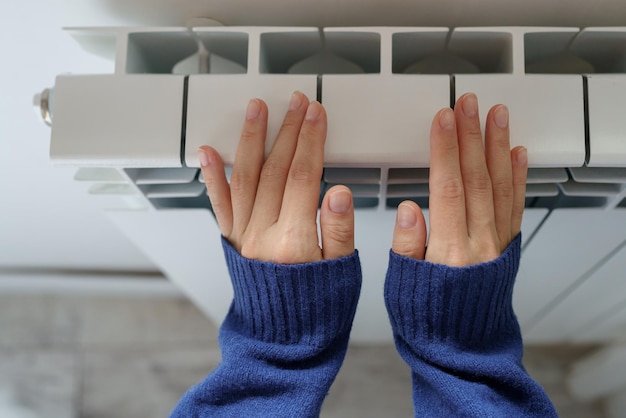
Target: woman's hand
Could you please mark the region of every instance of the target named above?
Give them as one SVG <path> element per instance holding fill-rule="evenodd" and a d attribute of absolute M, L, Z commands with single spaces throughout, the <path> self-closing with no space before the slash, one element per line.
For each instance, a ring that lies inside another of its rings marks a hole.
<path fill-rule="evenodd" d="M 354 215 L 351 191 L 346 186 L 336 186 L 327 192 L 321 207 L 320 221 L 322 248 L 320 248 L 316 223 L 324 156 L 327 122 L 326 112 L 321 104 L 315 101 L 310 103 L 304 94 L 295 91 L 290 100 L 289 108 L 269 156 L 264 158 L 268 113 L 267 105 L 261 99 L 253 99 L 248 104 L 243 129 L 236 154 L 230 184 L 225 177 L 223 161 L 215 149 L 207 146 L 201 147 L 197 152 L 213 210 L 223 236 L 246 258 L 285 264 L 304 263 L 347 256 L 354 252 Z"/>
<path fill-rule="evenodd" d="M 448 108 L 441 110 L 435 117 L 431 126 L 430 145 L 430 194 L 429 203 L 430 235 L 426 249 L 426 228 L 422 211 L 414 202 L 406 201 L 399 204 L 392 247 L 396 254 L 451 266 L 465 266 L 490 261 L 500 256 L 514 237 L 520 232 L 525 199 L 527 168 L 527 151 L 521 146 L 510 151 L 508 116 L 508 111 L 505 105 L 494 106 L 487 116 L 484 148 L 481 133 L 477 99 L 474 94 L 466 94 L 457 101 L 454 111 Z"/>

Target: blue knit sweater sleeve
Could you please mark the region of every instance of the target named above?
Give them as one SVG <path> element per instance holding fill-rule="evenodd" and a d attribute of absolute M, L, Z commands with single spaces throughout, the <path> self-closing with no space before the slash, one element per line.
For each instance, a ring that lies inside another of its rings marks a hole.
<path fill-rule="evenodd" d="M 357 252 L 342 258 L 298 265 L 284 265 L 245 259 L 223 238 L 223 246 L 234 290 L 234 300 L 219 333 L 222 362 L 209 376 L 186 393 L 172 412 L 171 417 L 311 417 L 319 415 L 322 403 L 344 359 L 361 285 L 361 270 Z"/>
<path fill-rule="evenodd" d="M 412 370 L 414 411 L 416 417 L 446 416 L 463 417 L 499 417 L 504 416 L 549 417 L 557 415 L 548 397 L 539 385 L 531 379 L 521 363 L 523 351 L 520 329 L 512 308 L 512 291 L 519 264 L 521 235 L 518 235 L 499 258 L 493 261 L 463 268 L 451 267 L 403 257 L 391 252 L 389 266 L 385 284 L 385 301 L 392 325 L 397 350 Z"/>

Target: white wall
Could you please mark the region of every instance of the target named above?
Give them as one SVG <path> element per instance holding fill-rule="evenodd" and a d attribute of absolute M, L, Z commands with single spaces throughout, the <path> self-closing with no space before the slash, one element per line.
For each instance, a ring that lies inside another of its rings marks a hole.
<path fill-rule="evenodd" d="M 71 73 L 112 72 L 112 64 L 84 53 L 72 39 L 60 29 L 67 16 L 52 2 L 42 0 L 34 2 L 0 2 L 0 46 L 2 67 L 0 81 L 0 275 L 3 268 L 56 268 L 154 270 L 152 263 L 139 252 L 109 221 L 101 212 L 96 201 L 86 194 L 84 188 L 72 181 L 74 169 L 52 168 L 48 158 L 50 128 L 38 121 L 31 105 L 33 94 L 53 85 L 56 74 Z"/>

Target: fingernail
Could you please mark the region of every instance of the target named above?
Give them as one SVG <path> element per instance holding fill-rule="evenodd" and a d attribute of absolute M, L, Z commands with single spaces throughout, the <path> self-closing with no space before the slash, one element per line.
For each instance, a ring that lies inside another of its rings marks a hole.
<path fill-rule="evenodd" d="M 300 108 L 302 100 L 300 92 L 296 91 L 292 95 L 290 99 L 289 104 L 288 110 L 290 111 L 294 111 Z"/>
<path fill-rule="evenodd" d="M 522 147 L 522 148 L 518 150 L 516 158 L 519 165 L 526 165 L 528 161 L 527 153 L 527 149 L 524 147 Z"/>
<path fill-rule="evenodd" d="M 316 101 L 312 101 L 309 105 L 306 113 L 305 120 L 309 121 L 313 121 L 317 119 L 319 117 L 320 111 L 320 107 L 321 105 Z"/>
<path fill-rule="evenodd" d="M 417 216 L 413 209 L 409 205 L 405 204 L 401 204 L 398 206 L 397 217 L 397 222 L 399 227 L 405 229 L 409 229 L 415 227 L 417 220 Z"/>
<path fill-rule="evenodd" d="M 345 190 L 339 190 L 331 194 L 329 200 L 329 206 L 332 212 L 337 214 L 341 214 L 345 213 L 350 209 L 351 203 L 351 196 L 349 192 Z"/>
<path fill-rule="evenodd" d="M 446 130 L 453 129 L 455 121 L 454 112 L 449 108 L 442 110 L 439 115 L 439 123 L 441 128 Z"/>
<path fill-rule="evenodd" d="M 464 98 L 462 106 L 463 113 L 468 117 L 475 117 L 478 112 L 478 104 L 477 97 L 473 94 L 467 94 Z"/>
<path fill-rule="evenodd" d="M 248 105 L 246 112 L 246 119 L 250 120 L 255 118 L 259 115 L 261 107 L 260 103 L 258 99 L 251 99 Z"/>
<path fill-rule="evenodd" d="M 504 105 L 500 105 L 496 110 L 494 117 L 496 125 L 501 129 L 505 129 L 508 125 L 509 113 L 507 107 Z"/>
<path fill-rule="evenodd" d="M 210 162 L 209 159 L 208 155 L 201 149 L 198 149 L 197 152 L 198 158 L 201 166 L 204 167 L 208 166 Z"/>

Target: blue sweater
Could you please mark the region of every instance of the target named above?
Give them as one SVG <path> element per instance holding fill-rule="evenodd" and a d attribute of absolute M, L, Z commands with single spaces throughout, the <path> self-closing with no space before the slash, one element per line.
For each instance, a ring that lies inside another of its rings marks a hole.
<path fill-rule="evenodd" d="M 338 259 L 298 265 L 282 265 L 246 259 L 223 239 L 223 246 L 234 289 L 234 301 L 219 333 L 223 361 L 212 374 L 185 394 L 172 413 L 171 417 L 313 417 L 319 415 L 322 403 L 343 361 L 360 290 L 361 274 L 358 253 Z M 511 300 L 513 284 L 519 263 L 521 238 L 518 234 L 501 257 L 491 262 L 463 268 L 454 268 L 406 258 L 391 253 L 385 288 L 385 299 L 399 353 L 412 369 L 415 417 L 461 416 L 466 417 L 533 416 L 542 417 L 557 416 L 554 408 L 541 388 L 528 375 L 521 364 L 522 344 L 519 326 L 512 310 Z"/>

